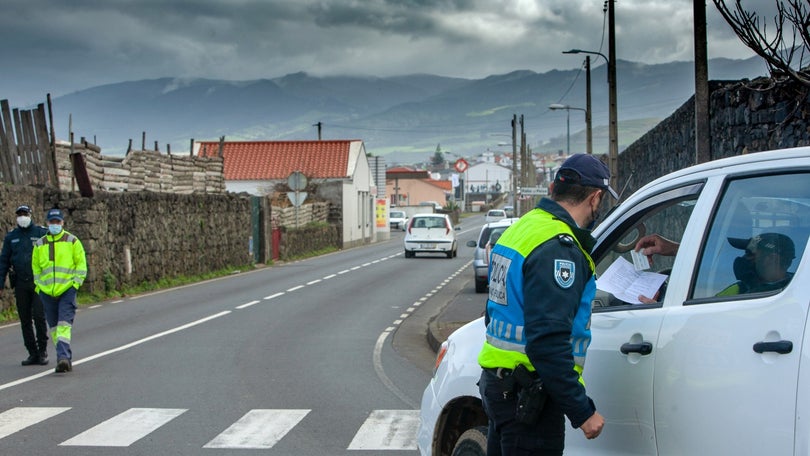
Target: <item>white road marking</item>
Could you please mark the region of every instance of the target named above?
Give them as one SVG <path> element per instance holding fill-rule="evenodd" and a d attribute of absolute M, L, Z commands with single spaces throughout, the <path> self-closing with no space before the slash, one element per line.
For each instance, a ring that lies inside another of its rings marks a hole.
<path fill-rule="evenodd" d="M 311 410 L 289 410 L 255 409 L 250 411 L 228 428 L 205 445 L 204 448 L 270 449 L 306 416 Z"/>
<path fill-rule="evenodd" d="M 236 307 L 236 309 L 240 309 L 240 310 L 251 306 L 257 304 L 261 302 L 262 301 L 256 300 L 254 300 Z"/>
<path fill-rule="evenodd" d="M 285 291 L 288 292 L 292 292 L 300 289 L 305 287 L 305 285 L 300 285 L 291 288 Z"/>
<path fill-rule="evenodd" d="M 349 445 L 348 450 L 416 450 L 416 431 L 419 419 L 419 410 L 374 410 L 363 424 Z"/>
<path fill-rule="evenodd" d="M 323 279 L 317 279 L 309 282 L 308 281 L 306 285 L 311 285 L 319 283 Z"/>
<path fill-rule="evenodd" d="M 284 292 L 279 292 L 272 295 L 267 296 L 262 299 L 267 300 L 273 299 L 277 297 L 281 296 L 285 294 Z"/>
<path fill-rule="evenodd" d="M 0 439 L 35 424 L 62 413 L 70 409 L 70 407 L 16 407 L 0 414 Z"/>
<path fill-rule="evenodd" d="M 106 356 L 113 353 L 125 350 L 149 341 L 177 332 L 184 330 L 211 320 L 231 313 L 231 310 L 218 313 L 168 330 L 106 351 L 95 354 L 72 363 L 75 366 Z M 49 367 L 47 370 L 31 376 L 23 378 L 1 385 L 0 386 L 0 391 L 21 384 L 52 374 L 53 370 Z"/>
<path fill-rule="evenodd" d="M 60 446 L 84 446 L 127 447 L 170 421 L 185 412 L 187 409 L 132 408 L 60 444 Z"/>

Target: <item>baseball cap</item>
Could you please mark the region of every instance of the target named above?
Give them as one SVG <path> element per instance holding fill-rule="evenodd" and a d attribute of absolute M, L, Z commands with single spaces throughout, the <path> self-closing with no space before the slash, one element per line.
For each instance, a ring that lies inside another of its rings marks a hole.
<path fill-rule="evenodd" d="M 15 214 L 25 213 L 29 214 L 31 213 L 31 209 L 29 206 L 25 205 L 21 205 L 16 209 Z"/>
<path fill-rule="evenodd" d="M 54 220 L 58 220 L 63 221 L 64 219 L 62 211 L 56 208 L 49 210 L 46 215 L 46 219 L 47 221 Z"/>
<path fill-rule="evenodd" d="M 618 200 L 619 196 L 615 190 L 610 187 L 610 173 L 607 165 L 593 155 L 585 154 L 575 154 L 566 159 L 556 174 L 555 181 L 564 182 L 571 180 L 560 174 L 560 171 L 567 170 L 571 170 L 578 176 L 578 180 L 571 183 L 603 189 L 608 191 L 614 199 Z"/>
<path fill-rule="evenodd" d="M 793 241 L 786 235 L 779 233 L 764 233 L 747 239 L 743 238 L 728 238 L 728 242 L 735 248 L 752 252 L 759 250 L 763 250 L 779 254 L 782 258 L 789 259 L 795 258 L 795 247 Z"/>

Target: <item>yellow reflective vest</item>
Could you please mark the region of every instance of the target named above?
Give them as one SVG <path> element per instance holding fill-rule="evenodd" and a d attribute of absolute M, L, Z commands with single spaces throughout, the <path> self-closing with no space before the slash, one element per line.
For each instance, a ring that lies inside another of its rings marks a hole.
<path fill-rule="evenodd" d="M 61 295 L 71 287 L 78 289 L 82 284 L 87 274 L 87 268 L 85 252 L 82 244 L 77 237 L 64 230 L 59 234 L 54 236 L 49 234 L 39 239 L 34 245 L 32 256 L 32 268 L 37 292 L 43 292 L 50 296 L 57 297 Z"/>

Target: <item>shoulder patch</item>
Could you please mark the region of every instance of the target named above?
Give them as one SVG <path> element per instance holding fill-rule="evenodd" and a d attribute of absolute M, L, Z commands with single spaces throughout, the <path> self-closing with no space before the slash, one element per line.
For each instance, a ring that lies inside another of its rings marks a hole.
<path fill-rule="evenodd" d="M 554 262 L 554 278 L 557 285 L 564 289 L 570 288 L 573 284 L 575 277 L 575 263 L 569 260 L 555 259 Z"/>
<path fill-rule="evenodd" d="M 566 234 L 560 234 L 556 237 L 560 243 L 564 245 L 574 245 L 574 240 L 570 235 Z"/>

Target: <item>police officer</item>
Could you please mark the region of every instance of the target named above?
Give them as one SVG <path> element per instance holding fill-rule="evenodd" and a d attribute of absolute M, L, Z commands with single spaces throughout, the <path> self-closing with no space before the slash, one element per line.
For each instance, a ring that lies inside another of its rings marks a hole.
<path fill-rule="evenodd" d="M 486 340 L 477 360 L 483 369 L 479 384 L 480 392 L 489 421 L 488 454 L 505 456 L 522 455 L 561 455 L 564 449 L 565 415 L 574 428 L 580 428 L 588 439 L 597 438 L 605 422 L 586 393 L 582 373 L 590 335 L 591 302 L 595 294 L 594 264 L 590 252 L 595 242 L 589 231 L 598 219 L 601 203 L 607 192 L 617 199 L 616 193 L 609 185 L 609 171 L 606 165 L 591 155 L 578 154 L 570 157 L 562 165 L 551 187 L 551 198 L 543 198 L 536 207 L 507 229 L 494 246 L 490 261 Z"/>
<path fill-rule="evenodd" d="M 55 371 L 59 373 L 72 371 L 72 352 L 71 348 L 72 326 L 76 311 L 76 293 L 86 277 L 87 269 L 85 252 L 81 241 L 74 235 L 64 230 L 64 216 L 60 209 L 52 209 L 47 212 L 48 233 L 35 243 L 32 258 L 32 268 L 35 283 L 43 303 L 47 322 L 51 331 L 51 337 L 56 344 L 57 364 Z"/>
<path fill-rule="evenodd" d="M 10 277 L 10 284 L 14 291 L 16 305 L 23 337 L 24 344 L 29 354 L 28 358 L 22 361 L 21 365 L 44 365 L 48 363 L 47 346 L 48 337 L 46 323 L 42 304 L 36 292 L 31 267 L 33 244 L 41 237 L 48 233 L 46 229 L 32 223 L 31 210 L 28 205 L 21 205 L 16 210 L 17 226 L 5 236 L 0 254 L 0 294 L 4 287 L 6 275 Z"/>

